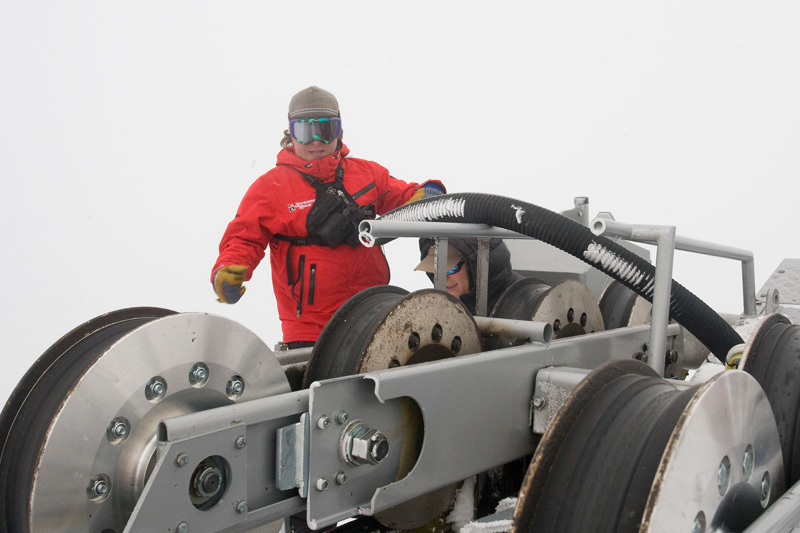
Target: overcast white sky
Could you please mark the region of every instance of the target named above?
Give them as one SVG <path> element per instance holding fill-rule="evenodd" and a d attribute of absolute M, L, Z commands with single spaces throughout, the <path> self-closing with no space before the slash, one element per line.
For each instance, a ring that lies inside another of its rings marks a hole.
<path fill-rule="evenodd" d="M 98 314 L 126 307 L 147 306 L 222 314 L 242 323 L 271 345 L 281 339 L 267 263 L 260 265 L 241 303 L 229 307 L 216 302 L 208 280 L 222 233 L 249 184 L 274 165 L 291 95 L 314 83 L 338 96 L 351 155 L 377 161 L 408 182 L 441 178 L 452 192 L 487 192 L 519 198 L 556 211 L 571 208 L 574 196 L 589 196 L 591 213 L 608 210 L 625 223 L 676 225 L 678 234 L 755 251 L 758 288 L 784 257 L 800 257 L 796 210 L 800 163 L 800 3 L 766 0 L 562 2 L 416 2 L 131 1 L 15 2 L 0 0 L 0 240 L 3 246 L 2 362 L 0 398 L 5 399 L 33 361 L 64 333 Z M 741 311 L 740 264 L 677 253 L 674 277 L 720 312 Z M 429 285 L 423 274 L 410 272 L 417 259 L 416 241 L 407 240 L 387 246 L 394 284 L 413 290 Z"/>

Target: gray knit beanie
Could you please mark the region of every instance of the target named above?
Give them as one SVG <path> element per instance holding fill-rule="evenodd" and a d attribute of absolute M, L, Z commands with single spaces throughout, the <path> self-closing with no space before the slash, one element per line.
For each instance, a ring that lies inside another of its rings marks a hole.
<path fill-rule="evenodd" d="M 290 101 L 288 119 L 314 118 L 329 117 L 339 117 L 340 115 L 338 102 L 333 94 L 316 86 L 311 86 L 295 94 Z"/>

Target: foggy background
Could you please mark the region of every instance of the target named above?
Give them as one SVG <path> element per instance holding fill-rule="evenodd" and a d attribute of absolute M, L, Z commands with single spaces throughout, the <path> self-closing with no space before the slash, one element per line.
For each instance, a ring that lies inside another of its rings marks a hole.
<path fill-rule="evenodd" d="M 785 257 L 800 257 L 796 209 L 800 153 L 800 3 L 771 1 L 457 2 L 401 2 L 146 1 L 0 2 L 0 242 L 3 248 L 2 363 L 0 395 L 4 400 L 34 360 L 65 333 L 97 315 L 125 307 L 152 306 L 225 315 L 247 326 L 271 347 L 281 339 L 267 259 L 256 271 L 244 298 L 233 307 L 218 303 L 208 281 L 219 241 L 249 183 L 274 166 L 292 94 L 312 84 L 334 92 L 341 106 L 345 141 L 353 156 L 377 161 L 406 182 L 440 178 L 451 192 L 484 192 L 518 198 L 558 212 L 572 207 L 575 196 L 588 196 L 591 216 L 605 210 L 627 223 L 675 225 L 679 235 L 754 251 L 757 289 Z M 676 252 L 673 277 L 721 313 L 742 310 L 740 263 Z M 394 284 L 412 290 L 430 286 L 424 274 L 411 271 L 418 260 L 416 240 L 405 239 L 386 246 Z"/>

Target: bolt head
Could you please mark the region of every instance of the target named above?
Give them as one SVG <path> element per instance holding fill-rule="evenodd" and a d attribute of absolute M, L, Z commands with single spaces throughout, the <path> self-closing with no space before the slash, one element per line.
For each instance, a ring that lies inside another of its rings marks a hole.
<path fill-rule="evenodd" d="M 347 481 L 347 475 L 343 472 L 341 471 L 336 474 L 335 479 L 335 480 L 338 485 L 344 485 Z"/>
<path fill-rule="evenodd" d="M 320 429 L 324 429 L 330 426 L 331 421 L 329 417 L 325 415 L 321 415 L 317 420 L 317 425 Z"/>
<path fill-rule="evenodd" d="M 244 514 L 248 512 L 249 511 L 249 507 L 246 501 L 238 501 L 236 504 L 236 509 L 237 513 Z"/>
<path fill-rule="evenodd" d="M 769 476 L 769 472 L 765 472 L 761 482 L 761 503 L 762 507 L 766 507 L 769 500 L 771 485 Z"/>
<path fill-rule="evenodd" d="M 315 485 L 316 490 L 321 491 L 323 491 L 327 489 L 329 484 L 327 480 L 323 478 L 320 478 L 316 480 Z"/>
<path fill-rule="evenodd" d="M 540 395 L 538 395 L 533 398 L 533 405 L 537 410 L 541 410 L 545 407 L 547 402 L 545 397 Z"/>
<path fill-rule="evenodd" d="M 745 451 L 742 462 L 743 472 L 747 479 L 749 478 L 753 471 L 754 465 L 754 452 L 752 446 L 748 445 Z"/>
<path fill-rule="evenodd" d="M 336 420 L 338 424 L 342 425 L 348 422 L 349 420 L 349 414 L 343 411 L 336 414 Z"/>
<path fill-rule="evenodd" d="M 92 501 L 97 502 L 104 501 L 109 496 L 111 489 L 110 479 L 104 474 L 97 475 L 90 480 L 86 490 L 88 498 Z"/>
<path fill-rule="evenodd" d="M 462 341 L 460 337 L 456 336 L 455 336 L 451 342 L 451 351 L 456 354 L 459 353 L 462 347 Z"/>
<path fill-rule="evenodd" d="M 409 349 L 413 351 L 418 349 L 420 344 L 420 337 L 418 333 L 414 332 L 412 332 L 408 340 L 408 345 Z"/>
<path fill-rule="evenodd" d="M 704 512 L 700 511 L 695 518 L 692 528 L 692 533 L 704 533 L 706 528 L 705 521 L 705 517 Z"/>
<path fill-rule="evenodd" d="M 189 458 L 187 454 L 183 453 L 179 453 L 175 458 L 175 462 L 177 466 L 182 467 L 188 464 Z"/>
<path fill-rule="evenodd" d="M 720 495 L 724 495 L 728 489 L 730 478 L 730 461 L 726 455 L 721 462 L 718 468 L 717 481 Z"/>
<path fill-rule="evenodd" d="M 102 495 L 108 492 L 108 486 L 105 481 L 99 480 L 94 483 L 92 489 L 94 493 L 98 495 Z"/>
<path fill-rule="evenodd" d="M 382 461 L 387 457 L 389 450 L 389 444 L 387 439 L 381 434 L 379 433 L 372 436 L 371 440 L 370 455 L 371 463 L 376 464 Z"/>
<path fill-rule="evenodd" d="M 242 449 L 246 446 L 247 442 L 247 440 L 245 436 L 240 436 L 236 439 L 235 444 L 236 448 L 241 449 Z"/>
<path fill-rule="evenodd" d="M 188 533 L 189 529 L 188 523 L 184 522 L 180 522 L 177 526 L 176 529 L 176 533 Z"/>

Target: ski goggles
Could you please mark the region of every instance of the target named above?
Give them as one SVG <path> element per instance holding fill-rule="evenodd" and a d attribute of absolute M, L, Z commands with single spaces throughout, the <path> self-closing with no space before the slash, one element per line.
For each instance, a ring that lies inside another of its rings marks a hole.
<path fill-rule="evenodd" d="M 338 139 L 342 132 L 341 118 L 334 117 L 328 118 L 296 119 L 289 120 L 289 128 L 290 136 L 296 141 L 304 145 L 310 144 L 315 141 L 319 141 L 325 144 L 328 144 Z"/>
<path fill-rule="evenodd" d="M 466 260 L 462 258 L 462 259 L 446 272 L 447 275 L 453 275 L 459 272 Z"/>

